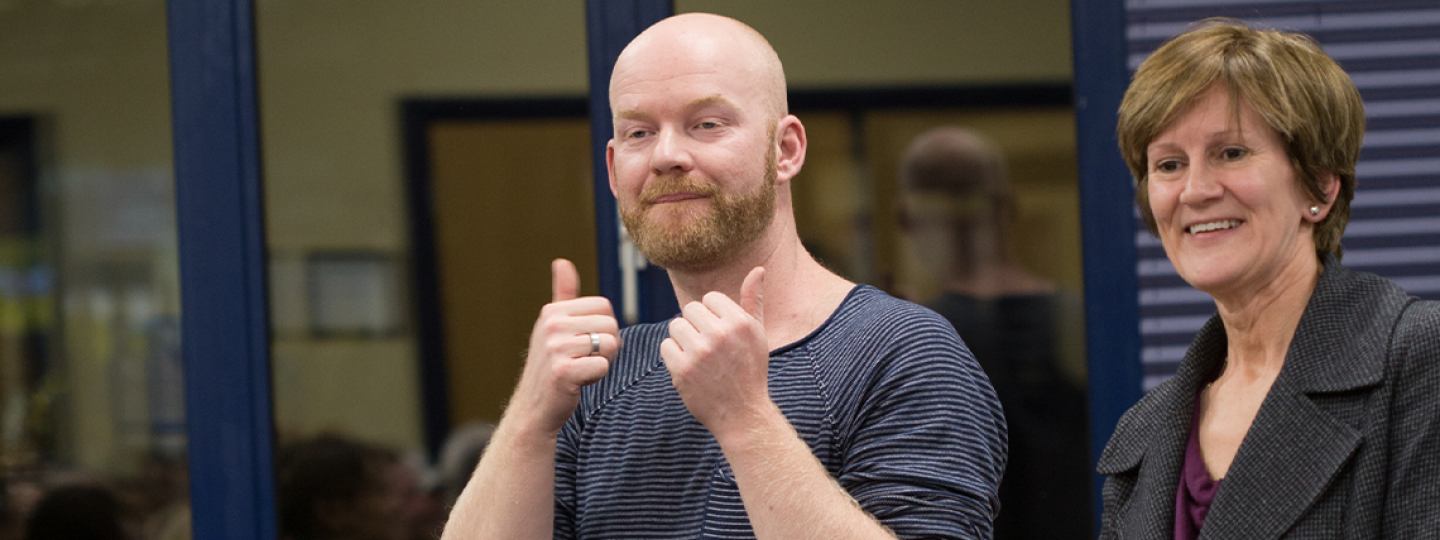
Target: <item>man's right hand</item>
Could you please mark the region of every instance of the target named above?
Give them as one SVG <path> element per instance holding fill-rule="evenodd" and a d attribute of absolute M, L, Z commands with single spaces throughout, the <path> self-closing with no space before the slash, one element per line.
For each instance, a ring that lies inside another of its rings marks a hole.
<path fill-rule="evenodd" d="M 524 371 L 510 405 L 514 410 L 507 411 L 507 415 L 516 414 L 520 423 L 549 436 L 555 436 L 577 407 L 581 388 L 597 382 L 607 373 L 610 360 L 614 358 L 621 345 L 618 327 L 610 301 L 603 297 L 578 297 L 579 277 L 575 266 L 569 260 L 557 259 L 552 262 L 552 302 L 544 306 L 532 332 Z M 592 355 L 591 332 L 599 337 L 599 352 Z"/>

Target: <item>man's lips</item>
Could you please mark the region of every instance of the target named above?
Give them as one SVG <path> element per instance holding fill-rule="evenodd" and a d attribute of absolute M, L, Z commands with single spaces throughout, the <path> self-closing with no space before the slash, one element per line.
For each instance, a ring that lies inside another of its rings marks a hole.
<path fill-rule="evenodd" d="M 649 204 L 659 204 L 679 202 L 690 200 L 706 198 L 703 194 L 692 192 L 678 192 L 658 196 L 648 200 Z"/>

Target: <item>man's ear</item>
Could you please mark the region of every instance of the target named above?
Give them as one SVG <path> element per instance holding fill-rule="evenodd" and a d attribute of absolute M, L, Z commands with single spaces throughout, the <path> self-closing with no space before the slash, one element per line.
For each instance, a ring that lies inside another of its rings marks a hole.
<path fill-rule="evenodd" d="M 612 137 L 607 143 L 606 150 L 606 162 L 609 186 L 613 196 L 618 196 L 614 163 L 615 141 Z"/>
<path fill-rule="evenodd" d="M 778 146 L 776 171 L 778 184 L 786 183 L 800 171 L 804 162 L 808 143 L 804 127 L 798 118 L 793 115 L 787 115 L 777 123 L 776 143 Z"/>

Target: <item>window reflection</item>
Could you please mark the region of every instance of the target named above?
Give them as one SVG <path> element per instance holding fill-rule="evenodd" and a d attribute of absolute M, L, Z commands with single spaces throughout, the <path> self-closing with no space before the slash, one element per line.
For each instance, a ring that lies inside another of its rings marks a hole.
<path fill-rule="evenodd" d="M 434 515 L 468 478 L 487 434 L 515 383 L 533 318 L 549 296 L 548 260 L 564 255 L 580 263 L 588 293 L 596 290 L 588 121 L 584 116 L 586 81 L 584 3 L 506 1 L 370 2 L 298 2 L 256 1 L 257 52 L 272 332 L 277 495 L 282 515 L 279 531 L 287 539 L 337 535 L 359 538 L 435 538 L 439 524 Z M 410 132 L 411 105 L 441 104 L 458 96 L 501 103 L 487 119 L 466 108 Z M 539 97 L 581 104 L 561 116 L 542 106 L 539 119 L 519 117 L 504 104 Z M 284 515 L 313 514 L 312 525 L 297 525 Z M 297 486 L 309 483 L 333 492 L 319 497 Z"/>
<path fill-rule="evenodd" d="M 189 538 L 183 384 L 179 355 L 178 294 L 164 1 L 139 0 L 131 2 L 0 2 L 0 102 L 0 483 L 0 538 L 18 538 L 26 532 L 57 537 Z"/>
<path fill-rule="evenodd" d="M 791 97 L 811 142 L 805 168 L 793 182 L 798 231 L 811 251 L 836 272 L 932 308 L 950 320 L 980 362 L 999 394 L 1010 429 L 1010 459 L 1001 491 L 1001 511 L 995 538 L 1084 538 L 1090 536 L 1090 485 L 1079 240 L 1078 190 L 1072 112 L 1066 107 L 1047 105 L 888 107 L 882 91 L 864 98 L 880 106 L 833 110 L 803 108 L 808 95 L 802 91 Z M 903 103 L 906 92 L 894 92 L 891 101 Z"/>

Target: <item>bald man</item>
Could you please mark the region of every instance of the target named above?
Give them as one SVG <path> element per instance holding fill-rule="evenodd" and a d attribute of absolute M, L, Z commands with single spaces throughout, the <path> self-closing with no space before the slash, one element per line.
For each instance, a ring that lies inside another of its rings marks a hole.
<path fill-rule="evenodd" d="M 444 538 L 827 538 L 989 538 L 1005 451 L 1004 422 L 992 388 L 948 323 L 927 310 L 847 281 L 825 269 L 806 252 L 796 234 L 789 183 L 805 162 L 805 127 L 788 110 L 781 62 L 764 38 L 743 23 L 715 15 L 691 14 L 669 18 L 644 31 L 619 55 L 609 87 L 615 133 L 607 148 L 610 185 L 619 203 L 624 224 L 643 255 L 668 270 L 683 312 L 667 323 L 631 326 L 620 332 L 608 300 L 576 297 L 579 277 L 568 260 L 552 264 L 553 297 L 535 325 L 523 375 L 486 453 L 453 511 Z"/>

